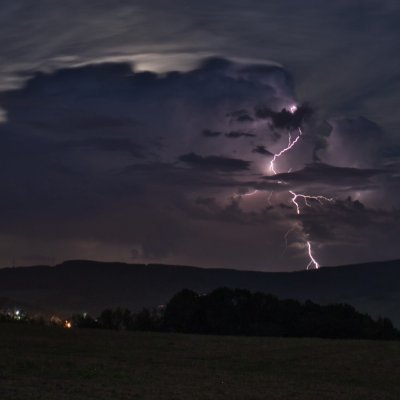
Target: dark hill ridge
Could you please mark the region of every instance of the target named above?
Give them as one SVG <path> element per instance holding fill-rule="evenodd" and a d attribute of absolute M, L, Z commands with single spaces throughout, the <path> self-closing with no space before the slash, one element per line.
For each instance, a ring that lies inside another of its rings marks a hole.
<path fill-rule="evenodd" d="M 326 267 L 318 270 L 291 272 L 261 272 L 226 269 L 208 269 L 192 267 L 151 264 L 147 265 L 137 264 L 109 263 L 77 260 L 68 261 L 54 267 L 42 266 L 11 268 L 0 269 L 0 297 L 10 298 L 19 303 L 30 304 L 33 309 L 65 314 L 84 311 L 96 314 L 104 308 L 121 306 L 136 310 L 144 306 L 155 306 L 166 303 L 174 294 L 184 288 L 192 289 L 198 292 L 208 292 L 217 287 L 241 288 L 273 294 L 281 298 L 292 298 L 300 300 L 310 299 L 321 304 L 334 303 L 350 303 L 362 312 L 367 312 L 375 317 L 380 315 L 390 317 L 395 324 L 400 327 L 400 261 L 378 262 L 338 267 Z"/>

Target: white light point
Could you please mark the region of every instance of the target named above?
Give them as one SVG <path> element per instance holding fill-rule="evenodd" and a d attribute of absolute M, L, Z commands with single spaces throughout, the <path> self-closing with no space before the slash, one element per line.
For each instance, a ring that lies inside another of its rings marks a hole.
<path fill-rule="evenodd" d="M 294 114 L 297 110 L 299 108 L 295 105 L 293 105 L 289 107 L 289 109 L 290 113 Z"/>

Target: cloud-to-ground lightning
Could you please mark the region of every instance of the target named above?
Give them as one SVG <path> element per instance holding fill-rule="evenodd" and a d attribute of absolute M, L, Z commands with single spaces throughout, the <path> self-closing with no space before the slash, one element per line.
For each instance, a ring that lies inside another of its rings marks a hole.
<path fill-rule="evenodd" d="M 292 194 L 292 202 L 296 207 L 297 214 L 300 215 L 300 206 L 298 202 L 297 201 L 298 197 L 303 199 L 306 206 L 311 207 L 311 206 L 308 202 L 308 200 L 315 200 L 319 202 L 321 204 L 323 204 L 323 201 L 333 202 L 333 199 L 320 195 L 315 196 L 311 195 L 298 194 L 292 191 L 289 191 L 290 194 Z M 311 265 L 314 265 L 315 269 L 319 269 L 319 264 L 315 259 L 312 253 L 312 249 L 310 241 L 307 240 L 306 242 L 308 249 L 308 253 L 310 260 L 310 261 L 306 268 L 307 268 L 307 271 Z M 285 234 L 285 238 L 286 246 L 287 248 L 287 238 Z"/>
<path fill-rule="evenodd" d="M 321 205 L 325 201 L 330 202 L 334 199 L 319 195 L 308 195 L 295 193 L 294 191 L 290 190 L 289 193 L 293 196 L 291 201 L 295 205 L 298 216 L 301 212 L 300 204 L 297 201 L 298 198 L 302 198 L 306 206 L 310 207 L 309 200 L 317 200 Z M 298 134 L 294 140 L 292 140 L 291 132 L 289 130 L 288 137 L 288 145 L 279 152 L 274 154 L 272 159 L 269 165 L 269 170 L 272 174 L 276 175 L 275 162 L 285 153 L 289 151 L 294 147 L 301 137 L 304 134 L 299 126 L 298 130 Z M 315 269 L 319 269 L 320 265 L 314 257 L 310 240 L 306 240 L 306 244 L 308 249 L 308 254 L 310 261 L 307 266 L 307 271 L 311 265 L 314 265 Z M 289 110 L 293 115 L 298 109 L 296 105 L 289 106 Z M 287 238 L 288 234 L 293 230 L 291 228 L 285 235 L 285 251 L 287 247 Z"/>
<path fill-rule="evenodd" d="M 301 207 L 297 199 L 302 199 L 307 207 L 311 207 L 310 200 L 316 201 L 322 205 L 326 202 L 332 202 L 334 199 L 319 195 L 311 195 L 296 193 L 292 190 L 287 191 L 292 195 L 291 201 L 295 206 L 297 214 L 301 215 Z M 297 127 L 298 134 L 293 140 L 292 134 L 289 129 L 288 136 L 288 143 L 286 147 L 274 154 L 269 164 L 269 172 L 274 175 L 277 175 L 276 167 L 276 163 L 278 159 L 293 148 L 299 141 L 303 134 L 301 127 Z M 306 268 L 308 270 L 313 265 L 315 269 L 319 269 L 320 265 L 314 256 L 311 243 L 306 236 L 305 242 L 308 252 L 309 262 Z M 250 192 L 241 194 L 240 193 L 234 194 L 234 197 L 242 197 L 253 196 L 260 191 L 256 189 Z M 288 230 L 284 236 L 285 242 L 285 249 L 283 255 L 286 251 L 288 246 L 288 235 L 296 228 L 292 228 Z M 298 109 L 296 105 L 289 106 L 290 113 L 294 114 Z M 273 192 L 269 193 L 268 201 L 270 204 Z M 283 181 L 278 181 L 278 184 L 283 184 Z M 289 172 L 293 169 L 290 167 Z"/>
<path fill-rule="evenodd" d="M 310 260 L 310 261 L 306 268 L 308 270 L 311 265 L 314 265 L 315 267 L 315 269 L 319 269 L 319 264 L 315 259 L 313 256 L 312 251 L 311 245 L 310 241 L 307 241 L 308 253 Z"/>

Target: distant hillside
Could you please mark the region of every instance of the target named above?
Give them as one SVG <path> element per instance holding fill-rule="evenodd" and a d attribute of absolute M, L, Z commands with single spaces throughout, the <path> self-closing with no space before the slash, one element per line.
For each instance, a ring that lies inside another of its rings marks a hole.
<path fill-rule="evenodd" d="M 273 294 L 280 298 L 307 299 L 323 304 L 334 303 L 347 303 L 375 317 L 380 316 L 388 316 L 398 328 L 400 325 L 400 261 L 379 262 L 346 266 L 322 268 L 318 270 L 280 273 L 243 271 L 227 269 L 209 269 L 179 266 L 161 265 L 144 265 L 87 261 L 66 261 L 54 267 L 42 266 L 11 268 L 0 269 L 0 297 L 12 299 L 19 304 L 24 304 L 42 312 L 68 314 L 75 312 L 87 311 L 95 315 L 104 308 L 121 306 L 136 310 L 144 306 L 148 307 L 164 304 L 176 293 L 184 288 L 206 293 L 218 287 L 241 288 Z"/>

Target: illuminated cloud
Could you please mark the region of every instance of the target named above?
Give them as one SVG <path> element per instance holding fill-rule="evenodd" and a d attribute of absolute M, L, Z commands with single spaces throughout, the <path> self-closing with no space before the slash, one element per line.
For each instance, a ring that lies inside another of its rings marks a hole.
<path fill-rule="evenodd" d="M 331 264 L 397 257 L 399 179 L 398 100 L 399 87 L 398 74 L 399 8 L 396 1 L 338 1 L 325 3 L 315 0 L 304 2 L 217 2 L 156 4 L 127 2 L 91 4 L 76 0 L 66 3 L 38 0 L 33 7 L 28 0 L 17 0 L 4 6 L 0 14 L 2 59 L 0 66 L 0 174 L 1 264 L 7 265 L 15 254 L 61 259 L 74 257 L 130 260 L 133 253 L 136 261 L 155 261 L 268 269 L 303 268 L 307 260 L 304 235 L 311 237 L 321 262 Z M 291 202 L 290 190 L 336 197 L 327 206 L 303 207 L 299 216 Z M 294 148 L 276 161 L 274 177 L 269 169 L 270 158 L 286 147 L 301 125 L 304 133 Z M 379 46 L 371 46 L 379 36 Z M 376 246 L 364 246 L 373 240 Z"/>
<path fill-rule="evenodd" d="M 122 247 L 129 258 L 133 248 L 143 259 L 207 265 L 214 262 L 241 264 L 245 260 L 237 255 L 223 262 L 224 248 L 199 255 L 200 237 L 209 236 L 213 243 L 212 235 L 221 235 L 223 241 L 233 233 L 223 227 L 214 228 L 209 225 L 222 223 L 218 217 L 206 224 L 200 218 L 192 218 L 193 200 L 199 196 L 217 195 L 222 208 L 235 192 L 254 186 L 275 188 L 276 184 L 263 182 L 263 163 L 253 159 L 251 136 L 229 140 L 225 133 L 242 132 L 243 121 L 233 121 L 228 114 L 233 110 L 253 108 L 261 103 L 279 109 L 294 101 L 290 76 L 284 69 L 275 66 L 253 67 L 213 58 L 187 73 L 172 72 L 165 75 L 135 71 L 128 65 L 98 65 L 59 70 L 48 74 L 38 73 L 20 89 L 1 93 L 0 102 L 8 114 L 8 121 L 0 126 L 0 155 L 7 168 L 0 171 L 0 178 L 4 194 L 0 200 L 4 236 L 11 237 L 14 243 L 27 242 L 35 231 L 35 248 L 40 247 L 52 237 L 48 252 L 70 257 L 76 254 L 92 258 L 117 256 Z M 262 135 L 260 140 L 271 140 L 267 124 L 249 120 L 253 131 Z M 224 132 L 211 140 L 200 132 Z M 225 223 L 232 217 L 235 224 L 234 212 L 225 213 Z M 71 255 L 59 251 L 63 244 Z M 185 231 L 190 231 L 194 238 L 189 241 Z M 159 232 L 159 226 L 165 226 L 165 231 Z"/>

